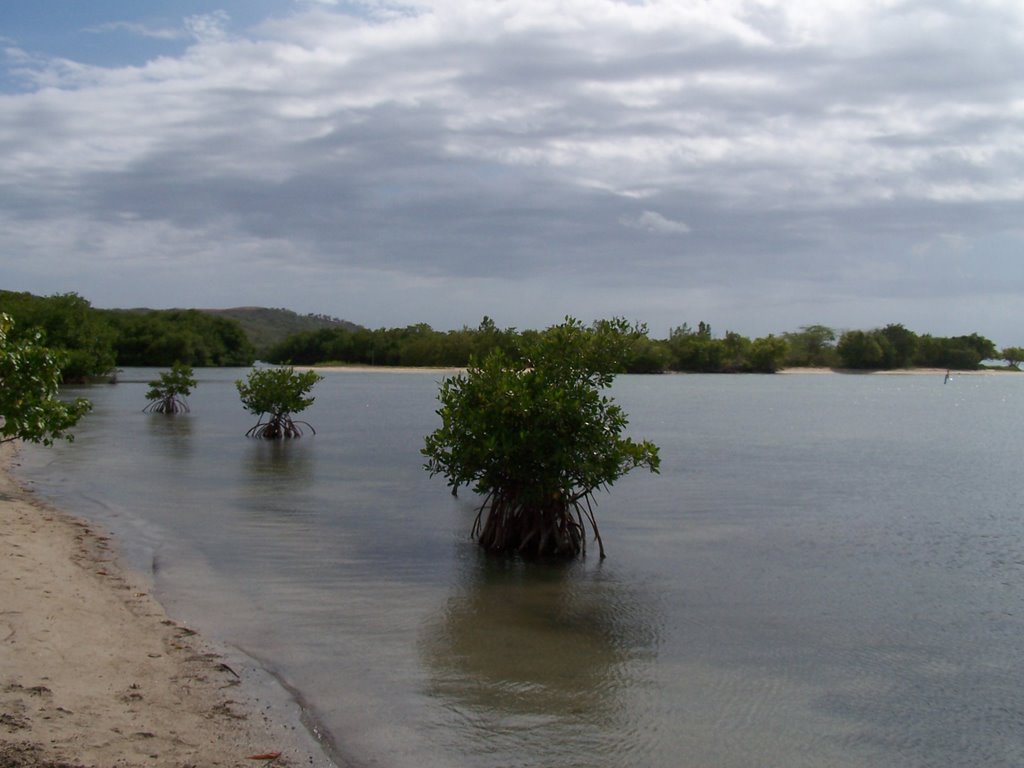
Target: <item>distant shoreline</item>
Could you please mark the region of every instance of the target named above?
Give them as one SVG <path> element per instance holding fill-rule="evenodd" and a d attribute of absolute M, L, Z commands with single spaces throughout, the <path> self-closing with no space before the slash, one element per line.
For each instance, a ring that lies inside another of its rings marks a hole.
<path fill-rule="evenodd" d="M 299 370 L 312 370 L 320 372 L 337 372 L 370 373 L 387 372 L 405 374 L 424 374 L 428 373 L 455 374 L 466 372 L 466 368 L 454 367 L 434 367 L 426 366 L 422 367 L 410 366 L 375 366 L 359 364 L 351 365 L 313 365 L 293 366 Z"/>
<path fill-rule="evenodd" d="M 321 365 L 294 366 L 298 369 L 325 372 L 377 373 L 383 372 L 407 374 L 436 374 L 453 375 L 466 372 L 466 368 L 454 367 L 374 366 L 359 364 L 352 365 Z M 882 370 L 866 369 L 848 369 L 817 367 L 790 367 L 777 370 L 776 374 L 785 375 L 886 375 L 945 376 L 948 370 L 937 368 L 915 368 Z M 949 370 L 951 376 L 980 376 L 1020 373 L 1018 370 L 985 368 L 977 370 Z M 675 371 L 665 371 L 666 375 L 702 375 L 697 372 Z M 640 375 L 663 375 L 661 374 L 636 374 Z M 723 375 L 717 373 L 704 375 Z"/>
<path fill-rule="evenodd" d="M 951 377 L 965 375 L 969 376 L 986 375 L 1001 375 L 1005 373 L 1017 373 L 1021 372 L 1009 368 L 1002 370 L 989 368 L 974 370 L 951 370 L 936 368 L 879 369 L 849 369 L 806 367 L 781 368 L 777 373 L 786 375 L 797 374 L 877 375 L 917 375 L 940 376 L 944 377 L 948 372 Z"/>

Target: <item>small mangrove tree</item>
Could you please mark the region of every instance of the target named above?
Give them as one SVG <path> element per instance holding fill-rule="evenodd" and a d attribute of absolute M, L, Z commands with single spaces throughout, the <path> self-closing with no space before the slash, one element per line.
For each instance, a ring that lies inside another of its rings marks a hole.
<path fill-rule="evenodd" d="M 176 361 L 170 371 L 161 372 L 159 378 L 148 382 L 150 389 L 145 396 L 150 403 L 144 408 L 144 412 L 159 413 L 171 415 L 190 411 L 186 398 L 197 384 L 191 367 Z"/>
<path fill-rule="evenodd" d="M 258 417 L 258 423 L 247 431 L 246 436 L 267 439 L 298 438 L 303 434 L 300 425 L 306 426 L 315 434 L 315 430 L 308 422 L 295 420 L 293 414 L 299 413 L 309 407 L 316 399 L 308 393 L 323 377 L 314 371 L 297 372 L 291 367 L 254 369 L 245 381 L 239 380 L 235 382 L 244 408 Z"/>

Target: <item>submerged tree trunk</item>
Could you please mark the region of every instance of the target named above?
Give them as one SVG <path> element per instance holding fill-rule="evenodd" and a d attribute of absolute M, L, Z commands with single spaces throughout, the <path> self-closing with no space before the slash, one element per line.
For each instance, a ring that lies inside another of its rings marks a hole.
<path fill-rule="evenodd" d="M 163 397 L 165 398 L 156 399 L 149 403 L 143 410 L 145 412 L 172 415 L 190 411 L 189 407 L 186 401 L 176 396 Z"/>
<path fill-rule="evenodd" d="M 275 416 L 266 422 L 260 422 L 248 430 L 245 436 L 266 439 L 285 439 L 302 437 L 303 432 L 298 425 L 303 424 L 315 434 L 315 429 L 306 422 L 293 420 L 287 414 L 279 416 Z"/>
<path fill-rule="evenodd" d="M 601 559 L 605 557 L 603 545 L 587 495 L 579 499 L 567 498 L 559 494 L 553 494 L 543 503 L 526 501 L 520 496 L 493 493 L 485 499 L 478 512 L 472 534 L 486 550 L 497 553 L 516 554 L 526 557 L 571 557 L 586 552 L 586 523 L 590 524 L 598 543 Z"/>

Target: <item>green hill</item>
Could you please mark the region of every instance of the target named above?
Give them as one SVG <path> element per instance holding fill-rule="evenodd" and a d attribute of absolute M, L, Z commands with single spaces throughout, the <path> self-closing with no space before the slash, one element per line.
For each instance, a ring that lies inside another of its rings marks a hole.
<path fill-rule="evenodd" d="M 352 331 L 360 330 L 361 326 L 348 321 L 324 315 L 312 314 L 301 315 L 293 311 L 281 308 L 245 307 L 224 309 L 200 309 L 201 312 L 234 320 L 240 324 L 259 355 L 292 334 L 327 327 L 341 327 Z"/>

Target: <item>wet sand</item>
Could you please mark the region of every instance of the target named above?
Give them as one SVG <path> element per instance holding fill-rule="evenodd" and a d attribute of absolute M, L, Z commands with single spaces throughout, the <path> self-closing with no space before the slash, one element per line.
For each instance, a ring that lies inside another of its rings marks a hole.
<path fill-rule="evenodd" d="M 164 766 L 178 768 L 189 766 L 334 766 L 311 733 L 300 724 L 300 707 L 246 656 L 230 649 L 212 647 L 191 629 L 171 620 L 150 593 L 144 578 L 125 569 L 117 561 L 112 542 L 101 531 L 40 501 L 13 479 L 9 468 L 18 460 L 14 445 L 0 444 L 0 763 L 5 768 L 45 767 L 50 768 Z"/>

